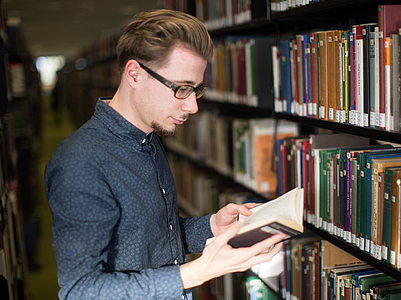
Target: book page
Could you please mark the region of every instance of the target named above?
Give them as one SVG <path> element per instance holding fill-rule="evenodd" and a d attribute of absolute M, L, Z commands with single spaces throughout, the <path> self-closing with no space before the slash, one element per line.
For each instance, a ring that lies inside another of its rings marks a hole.
<path fill-rule="evenodd" d="M 303 193 L 302 189 L 296 188 L 275 199 L 252 209 L 253 214 L 248 217 L 240 215 L 239 220 L 244 226 L 267 218 L 271 216 L 280 216 L 294 221 L 299 224 L 303 223 L 302 217 L 303 205 L 303 197 Z"/>

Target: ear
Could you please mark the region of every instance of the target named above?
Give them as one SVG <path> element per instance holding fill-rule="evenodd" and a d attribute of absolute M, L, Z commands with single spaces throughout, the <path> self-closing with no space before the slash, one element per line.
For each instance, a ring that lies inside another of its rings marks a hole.
<path fill-rule="evenodd" d="M 129 60 L 126 65 L 124 75 L 127 82 L 130 86 L 134 88 L 138 81 L 138 71 L 140 67 L 137 61 L 135 60 Z"/>

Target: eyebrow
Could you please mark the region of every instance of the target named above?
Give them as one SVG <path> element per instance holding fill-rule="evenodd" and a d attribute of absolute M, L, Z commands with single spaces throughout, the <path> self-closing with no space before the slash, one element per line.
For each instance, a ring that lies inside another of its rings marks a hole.
<path fill-rule="evenodd" d="M 171 80 L 173 82 L 177 85 L 190 85 L 195 86 L 196 83 L 192 81 L 188 80 L 183 80 L 179 81 Z M 202 81 L 203 82 L 199 84 L 201 84 L 204 82 Z"/>

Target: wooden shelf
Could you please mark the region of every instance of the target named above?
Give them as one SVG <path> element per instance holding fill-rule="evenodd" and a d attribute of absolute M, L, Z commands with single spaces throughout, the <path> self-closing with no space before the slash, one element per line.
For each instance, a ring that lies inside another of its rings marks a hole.
<path fill-rule="evenodd" d="M 352 255 L 360 259 L 375 268 L 401 282 L 401 272 L 393 267 L 389 264 L 380 261 L 366 253 L 360 250 L 360 249 L 353 245 L 345 242 L 341 239 L 328 233 L 328 232 L 321 230 L 312 225 L 308 223 L 304 222 L 304 227 L 317 235 L 328 241 Z"/>

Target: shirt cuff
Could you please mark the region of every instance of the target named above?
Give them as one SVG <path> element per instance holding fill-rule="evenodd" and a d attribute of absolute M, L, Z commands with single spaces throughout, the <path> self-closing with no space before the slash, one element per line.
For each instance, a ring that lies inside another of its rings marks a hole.
<path fill-rule="evenodd" d="M 168 266 L 159 268 L 153 270 L 155 271 L 154 282 L 156 289 L 156 299 L 181 299 L 183 292 L 183 286 L 180 271 L 179 265 L 175 265 L 173 266 Z"/>

